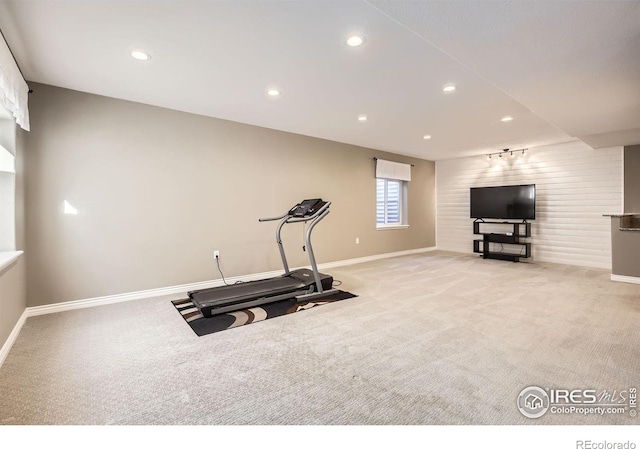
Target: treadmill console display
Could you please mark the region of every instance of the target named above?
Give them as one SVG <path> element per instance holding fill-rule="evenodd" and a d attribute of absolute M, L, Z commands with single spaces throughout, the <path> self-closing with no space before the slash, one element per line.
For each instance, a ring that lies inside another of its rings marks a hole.
<path fill-rule="evenodd" d="M 287 214 L 294 217 L 304 217 L 309 216 L 316 212 L 322 205 L 327 204 L 321 200 L 323 199 L 306 199 L 301 202 L 293 207 Z"/>

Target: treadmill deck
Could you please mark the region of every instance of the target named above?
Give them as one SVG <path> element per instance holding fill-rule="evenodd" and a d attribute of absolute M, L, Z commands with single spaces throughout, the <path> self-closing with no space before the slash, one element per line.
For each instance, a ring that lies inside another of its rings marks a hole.
<path fill-rule="evenodd" d="M 228 285 L 190 292 L 188 294 L 197 308 L 207 317 L 233 309 L 237 310 L 244 304 L 249 307 L 269 302 L 290 298 L 308 293 L 315 290 L 315 281 L 312 270 L 300 269 L 279 277 Z M 324 290 L 331 290 L 334 277 L 320 273 L 321 282 Z"/>

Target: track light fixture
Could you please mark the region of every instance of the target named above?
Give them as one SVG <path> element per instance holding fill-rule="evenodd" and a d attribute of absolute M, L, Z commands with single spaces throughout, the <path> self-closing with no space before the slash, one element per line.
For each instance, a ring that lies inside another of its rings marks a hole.
<path fill-rule="evenodd" d="M 490 153 L 486 154 L 487 158 L 487 159 L 491 159 L 493 155 L 498 155 L 500 159 L 501 158 L 502 158 L 504 153 L 505 154 L 510 153 L 511 157 L 515 157 L 515 152 L 521 151 L 523 156 L 528 149 L 514 150 L 508 148 L 502 150 L 498 152 Z"/>

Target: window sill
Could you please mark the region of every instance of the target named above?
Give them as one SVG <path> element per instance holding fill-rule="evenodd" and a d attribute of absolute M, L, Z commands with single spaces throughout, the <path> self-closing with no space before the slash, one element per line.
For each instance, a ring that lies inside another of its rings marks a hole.
<path fill-rule="evenodd" d="M 405 229 L 409 228 L 409 225 L 383 225 L 381 226 L 376 226 L 376 230 L 392 230 Z"/>
<path fill-rule="evenodd" d="M 0 274 L 17 260 L 25 251 L 7 251 L 5 252 L 0 252 Z"/>

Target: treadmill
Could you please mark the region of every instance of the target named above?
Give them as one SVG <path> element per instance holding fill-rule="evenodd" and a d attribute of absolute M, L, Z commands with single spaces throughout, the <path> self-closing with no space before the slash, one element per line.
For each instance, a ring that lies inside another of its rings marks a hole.
<path fill-rule="evenodd" d="M 220 314 L 287 299 L 294 299 L 301 302 L 330 295 L 337 291 L 333 288 L 333 277 L 319 272 L 316 263 L 310 238 L 314 227 L 330 212 L 329 208 L 331 204 L 320 199 L 306 199 L 292 207 L 289 211 L 279 217 L 259 219 L 260 222 L 279 221 L 276 232 L 276 239 L 284 267 L 284 274 L 277 277 L 187 292 L 189 297 L 204 316 L 208 318 Z M 311 269 L 304 268 L 291 271 L 288 265 L 281 237 L 281 230 L 284 225 L 289 224 L 310 222 L 305 234 L 305 249 L 308 253 L 311 265 Z"/>

